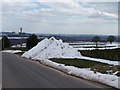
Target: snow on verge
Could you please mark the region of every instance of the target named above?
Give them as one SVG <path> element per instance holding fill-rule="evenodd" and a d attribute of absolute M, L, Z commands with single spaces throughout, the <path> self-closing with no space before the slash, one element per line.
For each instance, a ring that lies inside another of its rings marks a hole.
<path fill-rule="evenodd" d="M 13 53 L 18 53 L 23 51 L 20 50 L 4 50 L 1 52 Z"/>
<path fill-rule="evenodd" d="M 82 55 L 77 51 L 78 50 L 74 48 L 67 43 L 63 43 L 62 40 L 57 40 L 53 37 L 49 38 L 51 39 L 45 39 L 40 42 L 34 47 L 27 52 L 26 52 L 22 55 L 23 57 L 34 58 L 47 59 L 51 58 L 55 58 L 70 57 L 79 57 Z"/>
<path fill-rule="evenodd" d="M 47 59 L 36 59 L 35 58 L 33 59 L 38 61 L 39 60 L 40 63 L 44 65 L 49 66 L 51 67 L 59 70 L 70 75 L 75 75 L 73 76 L 81 77 L 85 79 L 94 81 L 102 83 L 116 88 L 120 88 L 120 86 L 118 84 L 118 80 L 120 80 L 120 77 L 116 76 L 117 75 L 113 75 L 98 73 L 99 72 L 95 73 L 93 73 L 95 72 L 87 69 L 78 68 L 73 66 L 65 66 L 64 64 L 60 64 L 55 62 L 53 62 Z"/>
<path fill-rule="evenodd" d="M 115 75 L 103 74 L 96 72 L 98 73 L 94 73 L 94 72 L 87 69 L 78 68 L 73 66 L 66 66 L 63 64 L 56 63 L 49 60 L 47 59 L 52 58 L 72 57 L 76 58 L 74 57 L 81 57 L 80 53 L 78 51 L 67 44 L 62 42 L 62 40 L 57 40 L 53 37 L 49 39 L 44 39 L 44 40 L 40 42 L 34 47 L 27 52 L 25 52 L 22 56 L 22 57 L 29 58 L 30 58 L 34 60 L 39 60 L 40 62 L 41 63 L 45 65 L 49 66 L 62 71 L 68 74 L 84 78 L 85 79 L 86 79 L 99 82 L 113 87 L 120 88 L 119 84 L 118 86 L 118 81 L 120 78 L 120 77 L 119 77 Z"/>

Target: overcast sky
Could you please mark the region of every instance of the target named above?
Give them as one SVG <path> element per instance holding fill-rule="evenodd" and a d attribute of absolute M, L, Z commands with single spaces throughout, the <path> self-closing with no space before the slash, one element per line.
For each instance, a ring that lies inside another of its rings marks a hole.
<path fill-rule="evenodd" d="M 80 2 L 72 0 L 68 0 L 71 2 L 46 2 L 42 1 L 34 2 L 3 2 L 2 5 L 2 21 L 3 31 L 13 31 L 18 32 L 20 27 L 22 27 L 24 32 L 41 33 L 61 34 L 118 34 L 118 3 L 116 2 Z"/>

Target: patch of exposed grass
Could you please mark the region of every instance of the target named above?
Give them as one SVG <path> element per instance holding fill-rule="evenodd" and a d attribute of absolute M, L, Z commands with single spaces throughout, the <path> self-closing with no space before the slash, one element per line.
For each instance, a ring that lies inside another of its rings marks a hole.
<path fill-rule="evenodd" d="M 103 63 L 99 62 L 86 60 L 82 59 L 73 59 L 59 58 L 52 58 L 49 60 L 59 63 L 64 64 L 70 66 L 74 66 L 80 68 L 91 68 L 91 70 L 93 70 L 95 72 L 107 73 L 111 74 L 117 71 L 120 71 L 120 66 L 116 66 Z"/>
<path fill-rule="evenodd" d="M 92 61 L 81 59 L 73 59 L 59 58 L 51 58 L 53 59 L 49 59 L 51 60 L 58 63 L 62 63 L 62 64 L 75 66 L 81 68 L 89 68 L 93 66 L 98 64 L 101 65 L 106 65 L 106 64 L 98 62 Z"/>

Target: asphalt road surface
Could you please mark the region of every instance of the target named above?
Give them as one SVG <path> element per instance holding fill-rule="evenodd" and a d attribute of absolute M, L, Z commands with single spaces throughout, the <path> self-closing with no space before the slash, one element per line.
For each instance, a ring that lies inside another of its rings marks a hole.
<path fill-rule="evenodd" d="M 40 64 L 34 61 L 32 61 L 22 58 L 19 56 L 14 54 L 6 53 L 2 53 L 2 70 L 2 88 L 102 88 L 107 89 L 109 90 L 111 87 L 98 83 L 90 81 L 75 77 L 67 75 L 66 74 L 59 71 L 46 66 Z"/>

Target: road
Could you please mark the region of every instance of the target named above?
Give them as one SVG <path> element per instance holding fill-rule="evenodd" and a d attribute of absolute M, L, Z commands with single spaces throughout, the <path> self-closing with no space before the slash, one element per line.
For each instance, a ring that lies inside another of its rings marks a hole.
<path fill-rule="evenodd" d="M 22 58 L 18 55 L 7 53 L 2 53 L 2 70 L 2 87 L 5 88 L 103 88 L 105 89 L 112 88 L 105 85 L 90 81 L 75 77 L 67 75 L 66 74 L 59 71 L 46 66 L 40 64 L 34 61 L 32 61 Z"/>

